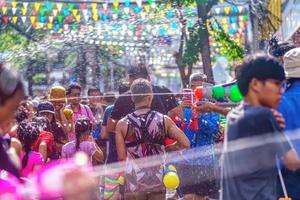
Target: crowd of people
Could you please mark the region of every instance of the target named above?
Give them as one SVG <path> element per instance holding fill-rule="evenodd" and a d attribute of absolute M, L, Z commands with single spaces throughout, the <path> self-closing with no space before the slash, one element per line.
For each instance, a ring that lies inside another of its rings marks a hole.
<path fill-rule="evenodd" d="M 247 56 L 241 64 L 236 67 L 236 82 L 244 99 L 234 108 L 222 107 L 217 101 L 227 102 L 227 99 L 196 99 L 193 93 L 176 98 L 168 88 L 151 84 L 149 73 L 146 66 L 134 66 L 127 71 L 128 80 L 122 80 L 119 86 L 119 96 L 104 99 L 101 90 L 94 86 L 87 89 L 87 99 L 83 98 L 84 94 L 80 85 L 73 83 L 67 86 L 54 86 L 48 89 L 47 99 L 39 100 L 26 97 L 22 81 L 18 75 L 3 62 L 0 68 L 0 199 L 123 199 L 142 200 L 181 199 L 194 200 L 217 199 L 229 200 L 238 199 L 258 199 L 271 200 L 282 198 L 300 199 L 299 171 L 300 163 L 299 156 L 300 145 L 298 136 L 300 105 L 299 101 L 300 75 L 300 48 L 284 43 L 270 49 L 269 54 L 256 54 Z M 164 184 L 164 172 L 170 163 L 175 169 L 181 183 L 174 188 L 167 188 Z M 191 90 L 209 85 L 206 76 L 200 73 L 195 73 L 190 76 L 189 86 Z M 174 196 L 167 195 L 171 190 Z"/>

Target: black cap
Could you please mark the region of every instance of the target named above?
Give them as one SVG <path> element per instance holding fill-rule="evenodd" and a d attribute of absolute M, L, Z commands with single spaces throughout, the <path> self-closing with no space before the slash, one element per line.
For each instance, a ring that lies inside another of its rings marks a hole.
<path fill-rule="evenodd" d="M 38 113 L 46 112 L 50 113 L 55 114 L 55 112 L 54 107 L 52 103 L 48 101 L 43 101 L 45 102 L 41 102 L 38 106 Z"/>

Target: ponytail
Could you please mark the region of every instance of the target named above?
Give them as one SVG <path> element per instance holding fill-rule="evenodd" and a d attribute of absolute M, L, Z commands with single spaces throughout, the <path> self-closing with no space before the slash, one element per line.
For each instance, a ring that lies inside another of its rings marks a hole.
<path fill-rule="evenodd" d="M 79 118 L 76 122 L 75 126 L 76 142 L 76 151 L 78 151 L 80 147 L 80 141 L 82 134 L 87 133 L 85 132 L 90 132 L 92 129 L 92 125 L 91 121 L 87 118 L 86 117 L 83 117 Z"/>

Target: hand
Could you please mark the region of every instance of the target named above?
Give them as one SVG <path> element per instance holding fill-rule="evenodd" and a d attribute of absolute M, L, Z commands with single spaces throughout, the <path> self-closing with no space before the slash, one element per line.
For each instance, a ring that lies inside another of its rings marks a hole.
<path fill-rule="evenodd" d="M 214 112 L 215 105 L 209 102 L 198 102 L 194 108 L 196 110 L 201 113 L 209 113 Z"/>
<path fill-rule="evenodd" d="M 189 107 L 193 107 L 192 101 L 191 100 L 184 97 L 182 99 L 181 106 L 182 108 Z"/>
<path fill-rule="evenodd" d="M 281 113 L 274 109 L 271 109 L 271 111 L 272 111 L 275 118 L 280 127 L 280 128 L 284 129 L 285 127 L 285 121 Z"/>

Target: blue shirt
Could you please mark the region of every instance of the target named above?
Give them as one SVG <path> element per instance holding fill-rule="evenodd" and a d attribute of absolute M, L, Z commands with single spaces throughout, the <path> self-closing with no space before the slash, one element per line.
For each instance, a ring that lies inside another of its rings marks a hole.
<path fill-rule="evenodd" d="M 298 154 L 299 156 L 300 154 L 300 139 L 295 139 L 296 135 L 295 135 L 298 131 L 296 132 L 294 131 L 300 128 L 300 81 L 297 81 L 292 84 L 292 86 L 283 94 L 281 103 L 280 104 L 278 109 L 282 114 L 285 120 L 285 132 L 290 138 L 292 143 Z"/>

